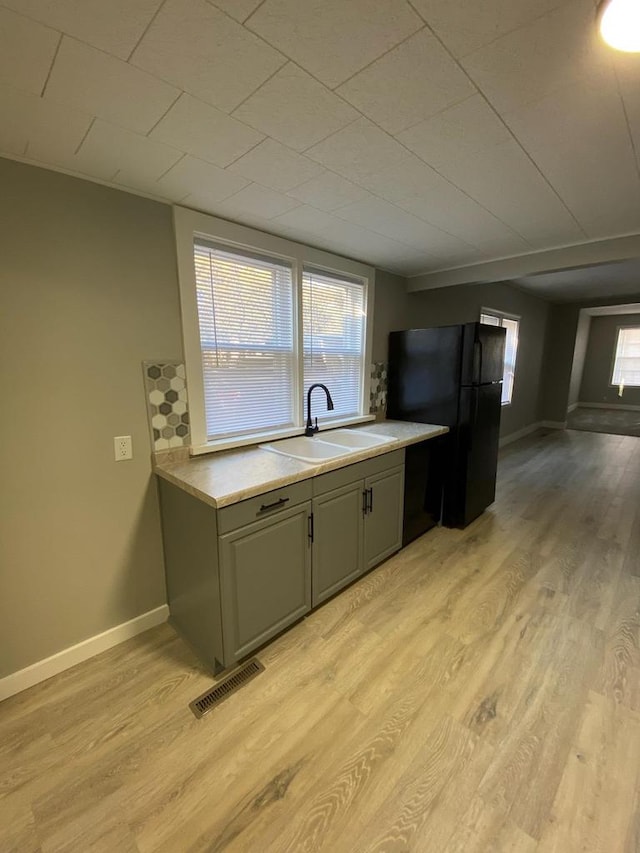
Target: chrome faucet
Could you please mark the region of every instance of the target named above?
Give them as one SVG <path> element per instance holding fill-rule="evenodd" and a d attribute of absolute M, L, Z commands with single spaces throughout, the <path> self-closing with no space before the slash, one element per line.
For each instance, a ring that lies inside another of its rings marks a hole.
<path fill-rule="evenodd" d="M 315 419 L 315 425 L 313 425 L 311 415 L 311 397 L 312 391 L 316 388 L 322 388 L 326 394 L 327 402 L 327 410 L 331 412 L 334 408 L 333 400 L 327 387 L 321 383 L 314 383 L 309 388 L 307 394 L 307 419 L 306 423 L 305 436 L 312 436 L 319 430 L 317 416 Z"/>

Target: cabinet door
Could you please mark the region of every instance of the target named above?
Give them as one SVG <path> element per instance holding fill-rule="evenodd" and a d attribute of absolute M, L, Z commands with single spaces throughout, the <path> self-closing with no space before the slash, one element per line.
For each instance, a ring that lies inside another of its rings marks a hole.
<path fill-rule="evenodd" d="M 310 501 L 280 513 L 277 517 L 251 524 L 219 537 L 223 625 L 224 662 L 226 667 L 246 655 L 309 611 L 311 603 L 311 576 Z"/>
<path fill-rule="evenodd" d="M 315 498 L 312 503 L 313 513 L 312 605 L 316 606 L 351 581 L 356 579 L 363 569 L 363 493 L 364 481 L 361 480 Z"/>
<path fill-rule="evenodd" d="M 368 511 L 365 517 L 364 554 L 365 569 L 370 569 L 400 549 L 402 544 L 403 503 L 404 495 L 404 465 L 365 479 L 365 489 L 369 496 Z"/>

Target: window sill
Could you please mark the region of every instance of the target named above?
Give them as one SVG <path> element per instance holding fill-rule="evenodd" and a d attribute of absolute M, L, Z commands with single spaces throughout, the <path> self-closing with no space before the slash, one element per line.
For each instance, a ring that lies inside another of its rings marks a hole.
<path fill-rule="evenodd" d="M 196 456 L 240 448 L 245 448 L 262 443 L 290 437 L 300 436 L 304 434 L 304 427 L 296 427 L 283 430 L 266 432 L 211 441 L 201 445 L 189 447 L 190 456 Z M 319 433 L 336 428 L 372 422 L 376 420 L 375 415 L 368 415 L 327 421 L 323 421 L 320 425 Z"/>

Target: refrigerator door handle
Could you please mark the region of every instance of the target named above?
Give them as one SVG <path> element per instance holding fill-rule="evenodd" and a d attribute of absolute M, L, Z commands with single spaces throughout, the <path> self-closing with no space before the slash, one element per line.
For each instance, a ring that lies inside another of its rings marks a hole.
<path fill-rule="evenodd" d="M 482 341 L 478 340 L 477 342 L 479 349 L 479 363 L 477 379 L 477 383 L 481 384 L 483 380 L 483 346 Z"/>

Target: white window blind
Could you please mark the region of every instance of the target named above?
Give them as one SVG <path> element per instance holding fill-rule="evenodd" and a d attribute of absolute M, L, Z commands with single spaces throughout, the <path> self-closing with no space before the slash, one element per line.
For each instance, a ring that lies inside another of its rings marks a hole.
<path fill-rule="evenodd" d="M 636 387 L 640 386 L 640 327 L 619 328 L 616 349 L 611 383 L 619 386 L 631 386 Z"/>
<path fill-rule="evenodd" d="M 505 354 L 504 359 L 503 381 L 501 402 L 504 404 L 510 403 L 512 399 L 515 375 L 519 327 L 519 320 L 499 315 L 487 313 L 481 313 L 480 322 L 487 325 L 500 326 L 506 328 Z"/>
<path fill-rule="evenodd" d="M 295 420 L 294 399 L 296 372 L 294 337 L 294 295 L 291 265 L 284 261 L 196 241 L 194 247 L 197 299 L 203 374 L 207 434 L 209 438 L 256 433 L 292 426 Z"/>
<path fill-rule="evenodd" d="M 363 282 L 308 268 L 303 271 L 302 283 L 303 301 L 304 374 L 304 394 L 314 382 L 324 383 L 330 390 L 335 406 L 334 411 L 327 413 L 321 394 L 313 412 L 320 420 L 360 415 L 364 362 L 365 293 Z"/>

